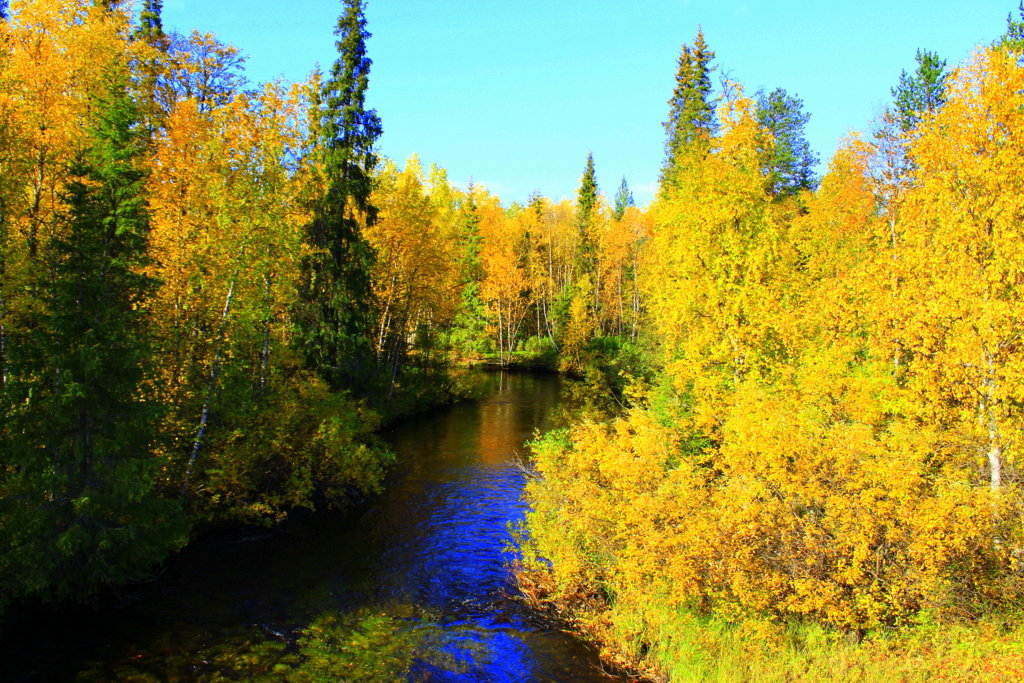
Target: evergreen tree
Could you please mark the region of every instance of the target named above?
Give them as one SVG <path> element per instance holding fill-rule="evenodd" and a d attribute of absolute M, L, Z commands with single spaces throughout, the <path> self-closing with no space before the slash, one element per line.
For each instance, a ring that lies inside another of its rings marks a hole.
<path fill-rule="evenodd" d="M 626 178 L 623 177 L 619 188 L 616 194 L 613 215 L 616 220 L 622 220 L 627 208 L 635 206 L 635 202 L 632 193 L 629 189 Z"/>
<path fill-rule="evenodd" d="M 593 154 L 589 152 L 577 196 L 575 219 L 578 233 L 576 277 L 593 273 L 596 268 L 596 246 L 592 234 L 592 226 L 597 205 L 597 186 Z"/>
<path fill-rule="evenodd" d="M 139 16 L 139 26 L 136 32 L 136 36 L 150 44 L 166 49 L 167 43 L 167 38 L 163 31 L 162 20 L 162 0 L 145 0 Z"/>
<path fill-rule="evenodd" d="M 670 176 L 680 152 L 689 144 L 709 138 L 715 132 L 716 124 L 713 103 L 711 97 L 712 90 L 711 73 L 713 69 L 712 64 L 715 54 L 706 44 L 702 31 L 699 27 L 693 45 L 684 44 L 679 58 L 675 86 L 669 104 L 668 120 L 664 124 L 666 135 L 665 153 L 666 157 L 663 172 L 663 180 Z"/>
<path fill-rule="evenodd" d="M 1007 17 L 1007 29 L 1003 36 L 995 43 L 997 47 L 1018 52 L 1024 51 L 1024 0 L 1019 3 L 1018 9 L 1019 13 L 1019 19 L 1014 19 L 1011 12 Z"/>
<path fill-rule="evenodd" d="M 14 344 L 9 360 L 10 376 L 3 393 L 4 426 L 0 431 L 0 450 L 5 454 L 0 508 L 0 602 L 36 593 L 50 598 L 84 594 L 101 583 L 123 581 L 145 570 L 183 540 L 184 530 L 178 503 L 157 498 L 153 486 L 160 464 L 148 448 L 160 418 L 158 407 L 140 397 L 140 387 L 149 374 L 150 354 L 143 303 L 154 282 L 140 272 L 146 260 L 149 225 L 144 196 L 145 175 L 140 166 L 146 149 L 136 110 L 127 93 L 128 73 L 124 67 L 109 69 L 106 93 L 96 99 L 86 145 L 72 164 L 65 199 L 67 210 L 64 225 L 45 253 L 48 276 L 39 280 L 43 307 L 33 328 Z"/>
<path fill-rule="evenodd" d="M 139 108 L 145 125 L 149 128 L 151 141 L 155 141 L 154 131 L 165 122 L 164 116 L 169 112 L 161 112 L 158 93 L 162 88 L 160 87 L 161 75 L 166 79 L 166 71 L 162 67 L 159 59 L 151 58 L 143 61 L 138 68 L 140 97 Z M 139 25 L 135 31 L 134 38 L 142 41 L 162 52 L 166 53 L 170 47 L 170 38 L 164 33 L 162 23 L 162 0 L 145 0 L 139 16 Z"/>
<path fill-rule="evenodd" d="M 484 276 L 481 256 L 482 240 L 479 229 L 480 219 L 475 197 L 476 189 L 470 181 L 460 223 L 458 239 L 460 279 L 461 285 L 459 308 L 454 318 L 452 335 L 455 346 L 463 352 L 482 353 L 486 335 L 485 307 L 480 295 L 480 283 Z"/>
<path fill-rule="evenodd" d="M 805 137 L 804 129 L 811 116 L 803 111 L 803 104 L 799 97 L 789 95 L 785 90 L 778 88 L 767 94 L 762 92 L 758 94 L 757 109 L 757 121 L 774 136 L 774 145 L 770 153 L 764 160 L 764 170 L 769 192 L 773 196 L 791 196 L 802 190 L 812 190 L 817 185 L 813 170 L 819 158 L 811 149 Z"/>
<path fill-rule="evenodd" d="M 904 70 L 901 74 L 899 84 L 891 90 L 896 110 L 897 121 L 901 130 L 906 133 L 916 128 L 925 114 L 935 113 L 945 102 L 945 86 L 948 76 L 945 60 L 941 60 L 936 53 L 918 49 L 916 54 L 917 68 L 913 74 L 909 74 Z"/>
<path fill-rule="evenodd" d="M 364 385 L 373 376 L 373 356 L 369 339 L 372 317 L 370 274 L 375 256 L 361 234 L 361 226 L 374 223 L 377 211 L 371 204 L 372 172 L 378 162 L 373 147 L 382 130 L 377 112 L 364 108 L 371 61 L 366 55 L 367 32 L 362 0 L 343 0 L 343 9 L 335 31 L 339 55 L 321 92 L 319 139 L 316 152 L 324 178 L 325 192 L 314 200 L 313 217 L 304 234 L 309 251 L 302 261 L 298 303 L 294 311 L 298 342 L 308 368 L 317 371 L 334 387 Z"/>

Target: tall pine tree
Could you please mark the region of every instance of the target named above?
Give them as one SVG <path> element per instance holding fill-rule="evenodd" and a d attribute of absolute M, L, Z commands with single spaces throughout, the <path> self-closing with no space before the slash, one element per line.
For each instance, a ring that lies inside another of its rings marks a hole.
<path fill-rule="evenodd" d="M 592 275 L 596 267 L 597 248 L 592 233 L 595 212 L 597 208 L 597 188 L 595 168 L 592 152 L 588 155 L 577 196 L 575 220 L 577 229 L 577 241 L 576 278 L 586 275 Z"/>
<path fill-rule="evenodd" d="M 592 322 L 597 322 L 599 308 L 598 245 L 594 233 L 594 226 L 599 206 L 595 167 L 592 153 L 589 152 L 577 195 L 575 217 L 577 232 L 577 243 L 574 267 L 573 296 L 584 302 Z M 596 332 L 588 331 L 592 335 Z"/>
<path fill-rule="evenodd" d="M 713 70 L 712 64 L 715 54 L 706 44 L 702 30 L 698 28 L 693 45 L 684 44 L 679 58 L 675 86 L 669 103 L 669 114 L 664 126 L 666 134 L 665 152 L 666 156 L 662 174 L 663 181 L 671 176 L 680 154 L 690 144 L 709 139 L 716 129 L 714 106 L 711 96 L 712 90 L 711 74 Z"/>
<path fill-rule="evenodd" d="M 464 355 L 477 356 L 483 353 L 486 339 L 486 328 L 485 307 L 480 295 L 480 283 L 484 276 L 481 257 L 482 239 L 480 232 L 480 218 L 475 196 L 476 189 L 472 181 L 468 187 L 460 218 L 457 236 L 460 291 L 458 308 L 453 321 L 452 340 L 458 350 Z"/>
<path fill-rule="evenodd" d="M 167 38 L 163 31 L 162 20 L 162 0 L 144 0 L 143 6 L 139 16 L 139 26 L 136 32 L 136 36 L 152 45 L 166 49 L 167 43 Z"/>
<path fill-rule="evenodd" d="M 903 132 L 908 132 L 916 128 L 924 115 L 936 113 L 945 101 L 945 87 L 948 76 L 946 61 L 940 59 L 937 53 L 926 50 L 918 49 L 915 58 L 918 66 L 913 74 L 909 74 L 904 70 L 901 74 L 899 84 L 891 90 L 895 105 L 898 124 Z"/>
<path fill-rule="evenodd" d="M 1024 0 L 1022 0 L 1018 5 L 1019 18 L 1015 20 L 1011 12 L 1007 17 L 1007 28 L 1005 33 L 996 41 L 995 46 L 999 48 L 1014 51 L 1019 53 L 1024 51 Z"/>
<path fill-rule="evenodd" d="M 304 234 L 308 251 L 302 260 L 298 302 L 294 310 L 298 343 L 309 369 L 317 371 L 333 388 L 365 386 L 375 372 L 370 340 L 372 317 L 370 274 L 376 256 L 362 236 L 362 226 L 374 223 L 378 211 L 371 205 L 372 172 L 378 161 L 373 147 L 381 133 L 381 123 L 375 111 L 364 108 L 371 61 L 366 55 L 367 32 L 362 0 L 343 0 L 343 9 L 335 31 L 338 56 L 320 93 L 319 137 L 315 152 L 323 177 L 324 193 L 313 201 L 313 217 Z"/>
<path fill-rule="evenodd" d="M 144 302 L 154 282 L 141 272 L 147 257 L 149 222 L 144 196 L 145 174 L 141 167 L 146 148 L 136 109 L 127 92 L 128 66 L 116 63 L 108 68 L 105 92 L 95 99 L 85 145 L 73 162 L 64 199 L 67 209 L 59 231 L 45 253 L 47 277 L 39 278 L 43 307 L 34 326 L 14 345 L 9 360 L 10 378 L 3 390 L 4 427 L 0 431 L 0 450 L 5 454 L 0 511 L 0 602 L 33 594 L 51 597 L 82 595 L 101 583 L 124 581 L 145 570 L 183 540 L 184 530 L 178 503 L 157 498 L 153 485 L 160 465 L 148 447 L 158 424 L 159 408 L 143 398 L 139 389 L 149 375 L 150 359 Z"/>
<path fill-rule="evenodd" d="M 789 95 L 785 90 L 778 88 L 767 94 L 758 93 L 756 114 L 759 124 L 771 133 L 774 139 L 774 144 L 763 162 L 768 190 L 772 196 L 791 196 L 802 190 L 813 190 L 816 185 L 814 167 L 818 160 L 805 137 L 804 128 L 811 115 L 803 111 L 803 104 L 799 97 Z"/>

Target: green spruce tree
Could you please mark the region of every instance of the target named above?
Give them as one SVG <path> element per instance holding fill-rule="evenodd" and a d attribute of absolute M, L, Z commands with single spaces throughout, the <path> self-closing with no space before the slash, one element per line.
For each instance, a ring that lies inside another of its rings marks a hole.
<path fill-rule="evenodd" d="M 666 134 L 665 152 L 666 156 L 662 172 L 662 182 L 671 177 L 679 156 L 689 145 L 706 142 L 716 130 L 716 121 L 712 96 L 712 64 L 715 54 L 706 44 L 702 30 L 698 29 L 693 45 L 684 44 L 679 58 L 675 86 L 669 104 L 668 120 L 663 124 Z"/>
<path fill-rule="evenodd" d="M 143 398 L 140 389 L 150 372 L 150 354 L 144 302 L 155 282 L 141 272 L 146 261 L 149 225 L 144 195 L 145 176 L 141 165 L 146 149 L 135 106 L 128 95 L 128 66 L 116 65 L 108 73 L 107 93 L 96 99 L 85 145 L 71 166 L 65 198 L 67 214 L 43 256 L 47 274 L 38 278 L 42 307 L 34 325 L 13 346 L 2 398 L 5 421 L 0 430 L 0 448 L 5 458 L 0 489 L 0 603 L 30 595 L 54 598 L 86 595 L 99 584 L 123 581 L 139 575 L 184 540 L 184 527 L 178 502 L 159 498 L 153 488 L 160 464 L 149 448 L 160 417 L 159 407 Z"/>
<path fill-rule="evenodd" d="M 595 214 L 597 207 L 597 194 L 598 190 L 594 162 L 592 153 L 588 153 L 587 160 L 578 191 L 576 204 L 575 219 L 577 230 L 577 245 L 575 271 L 577 280 L 584 275 L 592 275 L 596 268 L 597 249 L 593 236 L 593 226 Z"/>
<path fill-rule="evenodd" d="M 145 0 L 139 16 L 139 25 L 135 33 L 136 37 L 143 40 L 152 45 L 165 49 L 167 45 L 167 37 L 163 31 L 162 18 L 162 0 Z"/>
<path fill-rule="evenodd" d="M 913 74 L 908 74 L 905 70 L 901 73 L 899 84 L 891 89 L 898 124 L 901 130 L 905 133 L 915 129 L 925 115 L 937 112 L 945 102 L 945 86 L 949 75 L 945 60 L 941 60 L 937 54 L 926 50 L 918 49 L 916 56 L 917 67 Z"/>
<path fill-rule="evenodd" d="M 304 234 L 309 253 L 302 260 L 298 302 L 294 310 L 298 344 L 308 368 L 319 373 L 332 387 L 368 388 L 375 374 L 370 336 L 372 313 L 370 273 L 376 256 L 362 236 L 362 226 L 373 224 L 378 211 L 371 205 L 372 173 L 378 161 L 373 147 L 381 133 L 381 123 L 375 111 L 364 108 L 371 62 L 366 53 L 367 32 L 362 0 L 345 0 L 335 31 L 338 56 L 320 94 L 319 136 L 315 152 L 324 177 L 325 193 L 313 201 L 313 217 Z"/>
<path fill-rule="evenodd" d="M 598 270 L 598 250 L 594 232 L 594 225 L 598 208 L 598 189 L 592 152 L 588 154 L 587 160 L 578 191 L 576 203 L 575 219 L 577 231 L 577 244 L 573 272 L 573 295 L 587 302 L 587 307 L 593 319 L 597 321 L 600 297 Z"/>
<path fill-rule="evenodd" d="M 458 236 L 460 281 L 461 285 L 459 306 L 453 321 L 452 339 L 456 349 L 464 355 L 480 355 L 486 352 L 485 345 L 487 340 L 485 307 L 480 295 L 480 284 L 484 276 L 481 257 L 482 239 L 479 229 L 480 219 L 475 197 L 476 187 L 470 182 L 462 209 Z"/>
<path fill-rule="evenodd" d="M 994 45 L 999 48 L 1010 50 L 1014 52 L 1020 53 L 1024 52 L 1024 0 L 1022 0 L 1018 5 L 1019 18 L 1015 20 L 1011 12 L 1007 17 L 1007 30 Z"/>

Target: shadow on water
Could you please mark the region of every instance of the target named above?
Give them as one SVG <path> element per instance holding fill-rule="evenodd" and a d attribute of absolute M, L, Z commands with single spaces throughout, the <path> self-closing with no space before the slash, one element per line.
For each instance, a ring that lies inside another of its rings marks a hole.
<path fill-rule="evenodd" d="M 525 453 L 524 441 L 549 426 L 550 413 L 559 400 L 559 379 L 555 376 L 491 373 L 484 380 L 492 385 L 485 399 L 404 421 L 384 434 L 400 458 L 386 493 L 358 513 L 311 517 L 272 532 L 256 532 L 189 551 L 157 581 L 143 588 L 131 606 L 120 608 L 63 610 L 4 638 L 3 666 L 15 667 L 3 680 L 144 680 L 557 681 L 608 681 L 593 650 L 539 619 L 513 598 L 514 587 L 507 569 L 511 525 L 522 519 L 524 474 L 514 465 Z"/>

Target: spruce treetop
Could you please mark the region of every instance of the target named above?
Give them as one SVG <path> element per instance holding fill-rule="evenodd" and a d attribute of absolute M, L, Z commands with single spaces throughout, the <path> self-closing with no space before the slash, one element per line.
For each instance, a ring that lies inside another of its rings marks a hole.
<path fill-rule="evenodd" d="M 1024 0 L 1022 0 L 1018 5 L 1019 19 L 1014 19 L 1012 12 L 1007 17 L 1007 28 L 1005 33 L 996 43 L 996 47 L 1007 49 L 1019 52 L 1024 50 Z"/>
<path fill-rule="evenodd" d="M 665 152 L 666 156 L 663 178 L 674 166 L 678 155 L 687 145 L 709 138 L 715 131 L 716 125 L 712 92 L 712 64 L 715 54 L 707 45 L 702 30 L 698 28 L 693 45 L 682 45 L 672 97 L 669 101 L 669 114 L 664 126 L 666 134 Z"/>
<path fill-rule="evenodd" d="M 322 96 L 325 107 L 321 135 L 328 175 L 339 178 L 344 186 L 338 189 L 362 211 L 367 211 L 370 191 L 369 174 L 376 167 L 377 159 L 373 148 L 382 131 L 381 122 L 375 110 L 365 108 L 365 98 L 372 61 L 366 54 L 366 40 L 372 35 L 367 31 L 363 0 L 343 0 L 344 9 L 338 20 L 335 31 L 338 59 L 334 62 L 328 80 L 324 83 Z"/>
<path fill-rule="evenodd" d="M 905 70 L 901 73 L 899 84 L 891 90 L 896 109 L 897 120 L 902 131 L 906 132 L 916 128 L 923 115 L 936 112 L 945 102 L 945 86 L 948 76 L 945 60 L 941 60 L 937 53 L 926 50 L 918 49 L 915 58 L 918 65 L 914 73 L 909 75 Z"/>
<path fill-rule="evenodd" d="M 153 46 L 166 47 L 167 39 L 162 27 L 162 0 L 145 0 L 139 16 L 139 26 L 135 35 Z"/>
<path fill-rule="evenodd" d="M 581 179 L 581 183 L 578 191 L 576 217 L 581 233 L 590 228 L 597 199 L 597 188 L 595 168 L 592 153 L 588 153 L 585 169 Z"/>

